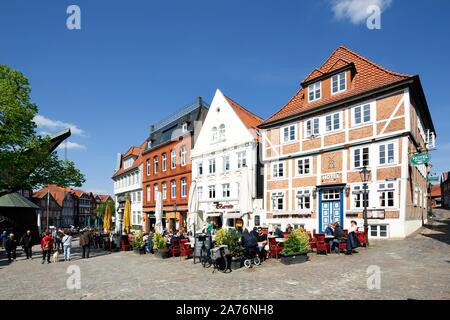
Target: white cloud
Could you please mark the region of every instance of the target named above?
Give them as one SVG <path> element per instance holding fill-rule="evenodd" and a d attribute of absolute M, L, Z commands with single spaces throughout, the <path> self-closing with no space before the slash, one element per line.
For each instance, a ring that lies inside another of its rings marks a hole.
<path fill-rule="evenodd" d="M 367 8 L 372 5 L 378 6 L 382 12 L 390 6 L 393 0 L 331 0 L 332 4 L 332 9 L 336 18 L 341 20 L 348 19 L 353 23 L 356 24 L 363 22 L 367 19 L 370 14 L 371 13 L 367 13 Z"/>
<path fill-rule="evenodd" d="M 52 120 L 45 117 L 41 115 L 36 115 L 33 120 L 40 129 L 45 128 L 49 130 L 53 130 L 58 131 L 68 128 L 70 128 L 71 132 L 73 135 L 84 136 L 85 132 L 74 124 L 64 122 L 57 120 Z M 47 130 L 43 132 L 47 133 Z"/>
<path fill-rule="evenodd" d="M 78 143 L 69 141 L 65 141 L 59 145 L 57 149 L 60 150 L 64 150 L 67 146 L 67 150 L 83 150 L 87 148 L 85 146 Z"/>

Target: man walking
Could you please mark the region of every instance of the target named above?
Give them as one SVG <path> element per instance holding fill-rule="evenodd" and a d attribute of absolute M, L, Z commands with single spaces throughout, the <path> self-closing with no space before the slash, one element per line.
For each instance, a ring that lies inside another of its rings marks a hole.
<path fill-rule="evenodd" d="M 83 231 L 80 237 L 80 245 L 82 248 L 82 258 L 89 258 L 90 250 L 91 239 L 91 235 L 89 231 L 88 230 L 84 230 L 86 231 Z"/>
<path fill-rule="evenodd" d="M 46 263 L 45 262 L 46 256 L 47 258 L 47 262 L 50 263 L 51 263 L 50 259 L 53 246 L 53 237 L 52 239 L 51 234 L 48 230 L 43 238 L 42 238 L 41 242 L 42 254 L 43 252 L 42 259 L 42 264 Z"/>
<path fill-rule="evenodd" d="M 14 234 L 12 233 L 11 233 L 5 243 L 5 249 L 7 253 L 9 263 L 13 259 L 15 262 L 16 260 L 16 254 L 17 242 L 14 238 Z"/>
<path fill-rule="evenodd" d="M 26 259 L 32 259 L 32 250 L 33 242 L 30 229 L 29 231 L 28 229 L 25 234 L 22 237 L 20 241 L 21 246 L 22 245 L 26 255 Z"/>
<path fill-rule="evenodd" d="M 72 243 L 72 238 L 71 231 L 66 231 L 66 233 L 63 237 L 62 239 L 62 243 L 64 251 L 64 260 L 66 261 L 70 261 L 70 255 Z"/>

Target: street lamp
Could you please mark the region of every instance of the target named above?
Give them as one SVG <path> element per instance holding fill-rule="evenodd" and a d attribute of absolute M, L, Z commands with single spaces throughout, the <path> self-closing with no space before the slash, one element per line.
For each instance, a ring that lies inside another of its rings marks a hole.
<path fill-rule="evenodd" d="M 360 176 L 363 183 L 363 203 L 364 209 L 363 213 L 364 225 L 364 229 L 366 240 L 368 246 L 368 226 L 367 213 L 368 197 L 367 192 L 368 186 L 367 182 L 370 180 L 370 176 L 371 172 L 366 166 L 362 166 L 364 167 L 360 170 Z"/>

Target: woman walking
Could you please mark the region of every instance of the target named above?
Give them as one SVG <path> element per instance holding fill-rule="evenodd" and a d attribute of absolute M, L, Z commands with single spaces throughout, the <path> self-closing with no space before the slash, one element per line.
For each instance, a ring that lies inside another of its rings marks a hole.
<path fill-rule="evenodd" d="M 64 252 L 64 261 L 70 261 L 70 257 L 72 242 L 72 238 L 71 231 L 67 231 L 64 235 L 62 239 L 62 243 Z"/>

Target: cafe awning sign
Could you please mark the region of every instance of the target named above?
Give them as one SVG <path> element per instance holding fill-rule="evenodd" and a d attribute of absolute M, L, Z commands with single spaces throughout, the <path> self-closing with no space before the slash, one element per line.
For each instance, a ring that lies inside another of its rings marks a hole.
<path fill-rule="evenodd" d="M 430 155 L 426 153 L 419 153 L 412 156 L 410 161 L 411 165 L 420 165 L 428 163 L 431 159 Z"/>

